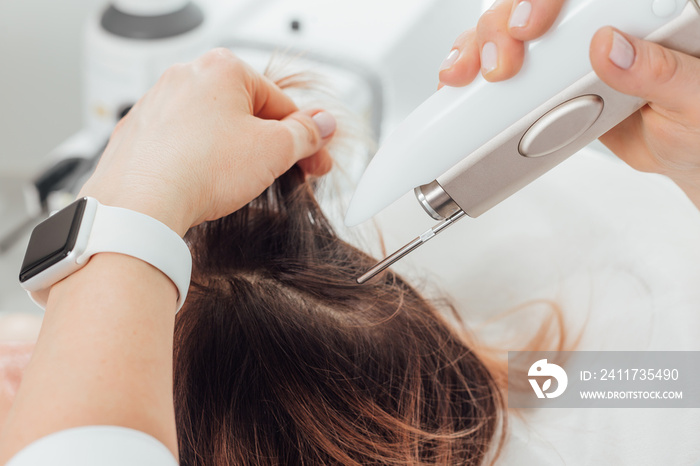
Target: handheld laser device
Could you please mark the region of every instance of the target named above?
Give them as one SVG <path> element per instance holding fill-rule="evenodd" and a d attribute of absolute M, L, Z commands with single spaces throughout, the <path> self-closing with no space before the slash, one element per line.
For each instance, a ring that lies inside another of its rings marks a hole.
<path fill-rule="evenodd" d="M 441 222 L 378 264 L 357 280 L 360 284 L 365 282 L 466 216 L 477 217 L 524 187 L 611 129 L 646 104 L 642 99 L 622 94 L 603 84 L 592 70 L 588 51 L 591 38 L 600 27 L 611 25 L 631 34 L 695 56 L 700 56 L 700 0 L 570 0 L 565 3 L 557 23 L 541 38 L 528 44 L 526 62 L 518 76 L 505 82 L 489 83 L 481 77 L 465 88 L 444 87 L 419 106 L 387 139 L 370 163 L 359 183 L 346 215 L 346 225 L 353 226 L 369 219 L 413 188 L 420 204 L 430 216 Z"/>

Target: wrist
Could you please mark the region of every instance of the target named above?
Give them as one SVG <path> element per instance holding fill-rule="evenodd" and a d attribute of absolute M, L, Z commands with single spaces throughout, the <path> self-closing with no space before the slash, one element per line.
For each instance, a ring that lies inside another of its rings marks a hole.
<path fill-rule="evenodd" d="M 192 209 L 188 208 L 188 203 L 174 195 L 161 193 L 154 189 L 136 189 L 125 187 L 119 189 L 103 184 L 96 186 L 88 181 L 79 193 L 78 197 L 92 197 L 98 200 L 103 205 L 128 209 L 147 215 L 159 221 L 167 226 L 182 238 L 189 228 L 193 225 L 195 220 L 194 215 L 190 214 Z"/>
<path fill-rule="evenodd" d="M 20 282 L 39 306 L 45 307 L 51 286 L 82 269 L 93 255 L 101 253 L 115 253 L 132 257 L 153 266 L 169 278 L 178 289 L 178 311 L 184 302 L 189 288 L 191 268 L 191 254 L 181 236 L 170 227 L 152 216 L 152 212 L 157 212 L 160 218 L 164 219 L 162 210 L 154 209 L 150 203 L 139 205 L 137 209 L 105 205 L 91 197 L 84 197 L 66 207 L 37 226 L 32 233 L 20 273 Z M 121 196 L 118 203 L 123 206 L 132 206 L 131 201 L 125 202 Z"/>
<path fill-rule="evenodd" d="M 73 306 L 80 295 L 88 295 L 90 301 L 106 307 L 116 307 L 123 298 L 124 293 L 143 288 L 162 297 L 163 304 L 162 309 L 169 315 L 175 315 L 169 305 L 177 298 L 177 288 L 172 281 L 162 271 L 138 258 L 127 255 L 103 252 L 93 255 L 84 267 L 53 285 L 50 290 L 46 311 L 50 313 L 60 306 Z M 93 286 L 94 282 L 108 285 Z"/>

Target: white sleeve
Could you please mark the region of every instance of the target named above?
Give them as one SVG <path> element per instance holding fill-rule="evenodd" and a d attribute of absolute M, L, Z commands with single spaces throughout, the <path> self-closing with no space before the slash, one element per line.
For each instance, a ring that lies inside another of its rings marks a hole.
<path fill-rule="evenodd" d="M 113 426 L 89 426 L 64 430 L 44 437 L 30 444 L 14 456 L 6 466 L 95 466 L 177 466 L 178 462 L 167 448 L 152 436 L 136 430 Z"/>

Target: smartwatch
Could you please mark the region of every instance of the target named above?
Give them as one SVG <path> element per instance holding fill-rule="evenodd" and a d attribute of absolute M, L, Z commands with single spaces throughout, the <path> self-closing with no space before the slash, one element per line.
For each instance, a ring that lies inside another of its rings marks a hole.
<path fill-rule="evenodd" d="M 54 284 L 85 266 L 92 255 L 103 252 L 119 253 L 135 257 L 152 265 L 168 276 L 177 287 L 178 293 L 177 312 L 182 306 L 188 293 L 192 263 L 191 254 L 184 240 L 166 225 L 147 215 L 127 209 L 102 205 L 94 198 L 84 197 L 57 212 L 35 227 L 31 235 L 19 276 L 22 287 L 28 291 L 33 301 L 43 308 L 46 304 L 50 287 Z"/>

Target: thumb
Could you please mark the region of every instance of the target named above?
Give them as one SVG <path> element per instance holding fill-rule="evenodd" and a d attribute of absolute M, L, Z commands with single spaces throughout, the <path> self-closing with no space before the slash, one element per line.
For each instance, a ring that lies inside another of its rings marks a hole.
<path fill-rule="evenodd" d="M 698 103 L 688 97 L 698 93 L 698 77 L 700 73 L 700 60 L 685 54 L 671 50 L 654 43 L 632 37 L 607 26 L 598 31 L 593 37 L 590 50 L 590 57 L 593 68 L 602 81 L 622 93 L 639 97 L 672 111 L 681 112 Z"/>
<path fill-rule="evenodd" d="M 319 151 L 330 139 L 336 130 L 336 120 L 329 112 L 315 110 L 317 111 L 299 111 L 289 115 L 280 122 L 285 126 L 291 136 L 292 150 L 295 155 L 295 159 L 299 160 L 312 155 Z"/>

